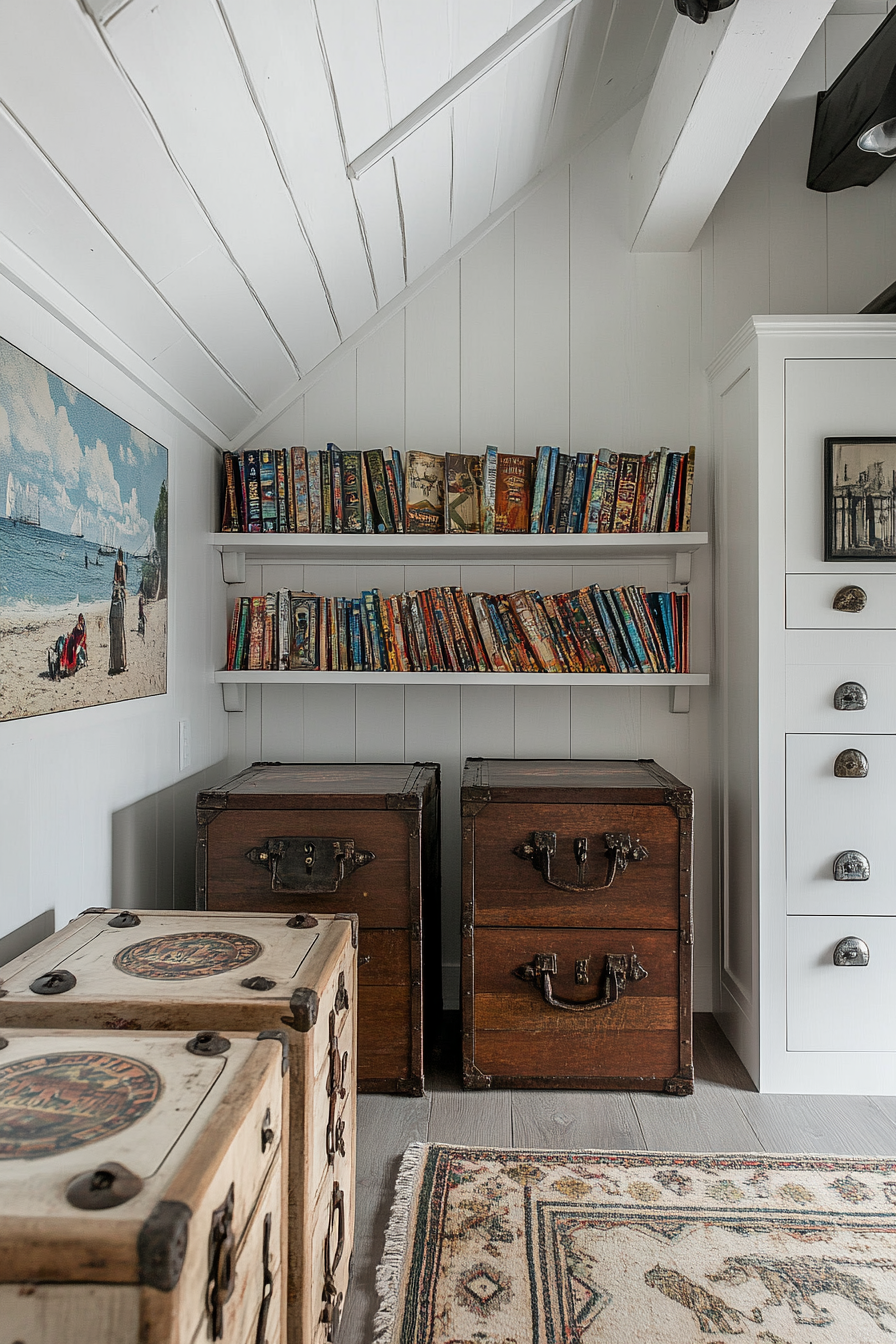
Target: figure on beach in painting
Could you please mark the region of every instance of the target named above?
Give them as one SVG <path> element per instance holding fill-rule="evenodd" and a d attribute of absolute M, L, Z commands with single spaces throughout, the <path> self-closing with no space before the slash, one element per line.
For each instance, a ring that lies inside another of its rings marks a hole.
<path fill-rule="evenodd" d="M 85 619 L 82 612 L 78 617 L 76 624 L 69 635 L 60 635 L 57 640 L 55 646 L 47 651 L 48 670 L 51 681 L 74 675 L 79 670 L 87 665 L 87 635 Z"/>
<path fill-rule="evenodd" d="M 126 639 L 125 635 L 127 567 L 124 563 L 122 549 L 119 548 L 113 576 L 112 595 L 109 618 L 110 646 L 109 675 L 127 671 Z"/>

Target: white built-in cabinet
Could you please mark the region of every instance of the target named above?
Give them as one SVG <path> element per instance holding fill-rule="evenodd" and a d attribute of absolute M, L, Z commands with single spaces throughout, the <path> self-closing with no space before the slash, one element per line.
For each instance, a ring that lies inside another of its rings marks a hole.
<path fill-rule="evenodd" d="M 824 561 L 823 466 L 825 437 L 896 436 L 896 322 L 888 316 L 751 319 L 710 367 L 714 425 L 715 573 L 714 756 L 720 909 L 719 1019 L 761 1091 L 896 1094 L 896 561 Z M 836 857 L 849 849 L 866 857 L 871 871 L 867 881 L 836 880 Z M 869 764 L 866 778 L 837 777 L 833 767 L 840 751 L 861 750 Z M 848 711 L 835 707 L 835 692 L 844 682 L 859 682 L 868 695 L 865 709 Z M 837 611 L 832 602 L 839 589 L 854 583 L 868 598 L 860 612 Z M 860 939 L 868 948 L 868 964 L 834 964 L 844 939 Z"/>

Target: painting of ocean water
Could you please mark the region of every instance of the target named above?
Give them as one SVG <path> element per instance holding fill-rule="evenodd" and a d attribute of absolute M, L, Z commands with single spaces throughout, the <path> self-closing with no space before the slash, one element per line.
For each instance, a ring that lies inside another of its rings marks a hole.
<path fill-rule="evenodd" d="M 167 688 L 168 494 L 168 452 L 162 445 L 0 337 L 0 721 L 164 693 Z"/>

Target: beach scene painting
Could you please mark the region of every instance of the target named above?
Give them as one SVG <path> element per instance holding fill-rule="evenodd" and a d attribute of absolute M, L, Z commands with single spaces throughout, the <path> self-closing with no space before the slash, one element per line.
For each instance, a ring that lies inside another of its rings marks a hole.
<path fill-rule="evenodd" d="M 10 720 L 166 693 L 167 687 L 168 507 L 168 452 L 163 446 L 0 337 L 0 720 Z"/>

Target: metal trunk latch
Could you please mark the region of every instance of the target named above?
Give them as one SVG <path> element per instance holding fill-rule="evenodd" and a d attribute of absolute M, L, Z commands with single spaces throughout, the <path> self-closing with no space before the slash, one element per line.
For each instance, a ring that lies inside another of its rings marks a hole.
<path fill-rule="evenodd" d="M 324 1263 L 325 1271 L 322 1298 L 324 1304 L 320 1318 L 321 1323 L 326 1324 L 326 1336 L 327 1344 L 331 1344 L 336 1337 L 341 1316 L 343 1294 L 338 1291 L 335 1274 L 344 1253 L 345 1235 L 345 1219 L 344 1194 L 338 1182 L 334 1182 L 331 1200 L 330 1218 L 324 1248 Z M 338 1228 L 335 1249 L 333 1245 L 334 1222 Z"/>
<path fill-rule="evenodd" d="M 558 974 L 558 959 L 555 953 L 536 954 L 530 962 L 517 968 L 513 973 L 520 979 L 534 981 L 548 1006 L 570 1012 L 587 1013 L 610 1007 L 617 1003 L 628 982 L 634 982 L 647 978 L 648 974 L 633 949 L 632 954 L 606 954 L 604 971 L 602 977 L 603 985 L 596 998 L 589 1001 L 568 1000 L 556 996 L 553 990 L 552 977 Z M 576 972 L 576 983 L 587 983 L 587 958 L 576 958 L 575 962 Z M 580 978 L 584 971 L 584 979 Z"/>
<path fill-rule="evenodd" d="M 862 939 L 855 937 L 847 937 L 839 941 L 834 950 L 833 957 L 834 965 L 840 967 L 866 967 L 869 963 L 870 954 L 868 946 Z"/>
<path fill-rule="evenodd" d="M 275 891 L 294 891 L 306 895 L 335 894 L 341 881 L 350 876 L 357 869 L 373 861 L 376 857 L 374 852 L 356 849 L 354 839 L 313 836 L 292 836 L 288 837 L 270 837 L 263 845 L 246 851 L 246 859 L 265 867 L 271 872 L 271 888 Z"/>
<path fill-rule="evenodd" d="M 224 1337 L 224 1306 L 233 1294 L 235 1283 L 234 1265 L 235 1239 L 232 1225 L 234 1205 L 234 1184 L 231 1183 L 226 1199 L 212 1214 L 210 1266 L 207 1287 L 207 1309 L 209 1314 L 213 1341 Z"/>
<path fill-rule="evenodd" d="M 588 885 L 589 842 L 587 837 L 576 837 L 572 843 L 578 878 L 578 883 L 570 883 L 555 878 L 552 874 L 552 861 L 557 851 L 557 837 L 555 832 L 537 831 L 531 833 L 531 841 L 514 848 L 513 852 L 520 858 L 530 860 L 547 884 L 558 889 L 579 894 L 591 894 L 608 889 L 618 873 L 624 872 L 630 862 L 642 862 L 650 856 L 637 838 L 633 841 L 630 833 L 604 833 L 603 838 L 607 860 L 607 879 L 600 885 Z"/>

